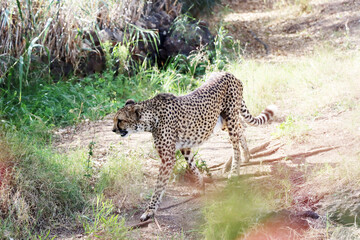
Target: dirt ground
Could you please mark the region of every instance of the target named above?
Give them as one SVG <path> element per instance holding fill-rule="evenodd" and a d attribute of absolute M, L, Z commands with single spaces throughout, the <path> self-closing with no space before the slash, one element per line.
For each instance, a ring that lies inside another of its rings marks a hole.
<path fill-rule="evenodd" d="M 290 176 L 293 185 L 291 193 L 294 200 L 291 209 L 287 209 L 293 214 L 278 215 L 274 221 L 265 224 L 260 232 L 250 232 L 245 239 L 303 239 L 304 230 L 310 228 L 324 227 L 324 218 L 315 219 L 299 213 L 316 213 L 322 216 L 326 213 L 321 210 L 328 193 L 312 191 L 311 185 L 306 184 L 303 174 L 299 169 L 305 165 L 314 167 L 324 164 L 335 164 L 344 160 L 355 161 L 359 159 L 360 139 L 360 121 L 350 122 L 355 113 L 351 110 L 341 112 L 332 110 L 307 123 L 310 130 L 304 137 L 291 143 L 272 138 L 272 134 L 286 117 L 280 111 L 272 124 L 260 127 L 246 127 L 246 135 L 250 149 L 270 141 L 270 145 L 254 155 L 274 150 L 272 154 L 250 160 L 263 163 L 241 167 L 241 173 L 256 176 L 263 174 L 276 175 L 278 167 L 291 169 Z M 246 45 L 245 52 L 248 57 L 269 60 L 281 61 L 289 56 L 305 55 L 321 44 L 339 45 L 351 47 L 360 43 L 360 0 L 322 0 L 310 1 L 309 4 L 283 7 L 279 8 L 275 1 L 251 0 L 244 1 L 228 0 L 215 10 L 215 21 L 223 20 L 231 35 Z M 121 138 L 112 132 L 111 115 L 104 119 L 58 130 L 54 146 L 61 151 L 78 148 L 87 148 L 91 141 L 96 141 L 93 160 L 98 169 L 106 162 L 111 151 L 127 152 L 142 149 L 142 151 L 151 153 L 143 163 L 143 168 L 146 173 L 145 182 L 148 188 L 153 188 L 160 163 L 154 152 L 151 134 L 145 133 L 134 134 L 127 138 Z M 140 239 L 159 239 L 180 238 L 182 233 L 186 239 L 199 239 L 200 233 L 194 232 L 204 221 L 201 210 L 207 197 L 224 185 L 225 180 L 206 184 L 206 195 L 194 200 L 190 195 L 192 188 L 181 182 L 171 182 L 156 217 L 157 222 L 152 222 L 133 233 L 135 237 Z M 232 148 L 226 132 L 218 132 L 199 148 L 199 156 L 211 167 L 228 161 L 232 154 Z M 141 208 L 127 212 L 127 225 L 138 224 L 141 213 Z M 220 166 L 218 171 L 212 171 L 213 179 L 221 179 L 224 175 Z M 283 161 L 283 156 L 292 156 Z M 166 208 L 178 203 L 183 204 Z M 147 203 L 143 201 L 142 208 Z M 266 54 L 265 44 L 268 50 Z"/>
<path fill-rule="evenodd" d="M 294 201 L 291 211 L 295 213 L 318 210 L 319 203 L 325 196 L 315 194 L 308 190 L 299 168 L 306 163 L 308 166 L 326 163 L 337 163 L 345 158 L 349 160 L 357 160 L 360 147 L 360 124 L 356 132 L 346 129 L 344 119 L 348 119 L 352 112 L 333 112 L 328 115 L 312 122 L 309 126 L 311 130 L 301 144 L 292 145 L 282 144 L 277 140 L 271 138 L 271 133 L 275 132 L 280 122 L 275 121 L 271 125 L 260 127 L 247 127 L 246 133 L 250 149 L 271 140 L 270 145 L 261 152 L 274 149 L 274 146 L 281 146 L 275 153 L 260 158 L 252 159 L 250 162 L 263 161 L 263 165 L 245 166 L 241 168 L 241 174 L 258 176 L 264 174 L 277 175 L 277 169 L 291 168 L 291 179 L 294 186 L 291 193 Z M 154 222 L 134 233 L 138 237 L 144 239 L 167 239 L 171 236 L 179 236 L 182 232 L 187 239 L 198 239 L 198 233 L 190 231 L 203 223 L 201 208 L 206 198 L 226 183 L 222 181 L 206 184 L 206 195 L 195 200 L 190 195 L 192 188 L 183 183 L 170 183 L 156 218 L 160 227 Z M 56 144 L 59 149 L 86 148 L 91 141 L 95 141 L 94 159 L 100 167 L 106 160 L 111 145 L 113 151 L 125 151 L 136 150 L 140 147 L 145 151 L 153 152 L 152 135 L 147 133 L 139 133 L 123 139 L 111 132 L 112 126 L 111 117 L 95 122 L 90 122 L 78 128 L 60 130 L 58 142 Z M 218 132 L 212 136 L 210 140 L 200 147 L 199 152 L 200 158 L 205 160 L 210 167 L 227 161 L 232 156 L 232 149 L 226 132 Z M 270 226 L 265 226 L 261 236 L 279 236 L 285 236 L 285 240 L 294 232 L 294 227 L 302 216 L 291 221 L 289 226 L 285 216 L 281 216 L 276 225 L 276 229 L 284 229 L 279 233 L 273 226 L 273 221 Z M 146 177 L 146 181 L 150 188 L 154 185 L 160 161 L 150 158 L 143 162 Z M 331 147 L 327 150 L 310 156 L 300 155 L 289 160 L 280 160 L 266 164 L 267 160 L 299 153 L 304 153 L 325 148 Z M 128 215 L 128 225 L 137 224 L 142 210 L 131 210 Z M 310 219 L 301 225 L 300 229 L 305 229 L 311 226 L 324 225 L 321 219 L 317 220 Z M 258 233 L 249 233 L 248 239 L 262 239 Z M 223 177 L 221 169 L 212 173 L 215 179 Z M 161 209 L 176 204 L 188 199 L 193 199 L 185 203 L 168 209 Z"/>
<path fill-rule="evenodd" d="M 222 22 L 229 33 L 235 40 L 240 40 L 242 46 L 245 47 L 244 54 L 249 57 L 271 59 L 279 60 L 289 56 L 300 56 L 311 52 L 320 45 L 328 45 L 337 47 L 348 48 L 360 44 L 360 24 L 359 20 L 360 6 L 360 1 L 354 0 L 321 0 L 283 1 L 271 0 L 267 1 L 261 0 L 225 0 L 215 11 L 215 17 L 211 16 L 210 26 L 215 33 L 218 22 Z M 299 4 L 289 4 L 296 1 Z"/>

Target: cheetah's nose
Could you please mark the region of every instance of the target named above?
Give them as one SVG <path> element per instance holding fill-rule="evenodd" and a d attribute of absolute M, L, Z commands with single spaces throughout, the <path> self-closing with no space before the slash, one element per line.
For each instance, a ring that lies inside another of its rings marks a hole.
<path fill-rule="evenodd" d="M 111 130 L 115 133 L 116 131 L 116 129 Z"/>

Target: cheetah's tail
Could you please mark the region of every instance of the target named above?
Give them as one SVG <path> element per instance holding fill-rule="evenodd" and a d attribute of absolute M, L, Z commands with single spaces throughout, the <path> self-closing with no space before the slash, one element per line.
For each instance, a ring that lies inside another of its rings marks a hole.
<path fill-rule="evenodd" d="M 256 126 L 264 124 L 268 122 L 274 115 L 277 110 L 277 107 L 274 105 L 270 105 L 264 110 L 256 117 L 253 117 L 248 110 L 244 100 L 242 100 L 241 107 L 241 114 L 244 119 L 248 124 Z"/>

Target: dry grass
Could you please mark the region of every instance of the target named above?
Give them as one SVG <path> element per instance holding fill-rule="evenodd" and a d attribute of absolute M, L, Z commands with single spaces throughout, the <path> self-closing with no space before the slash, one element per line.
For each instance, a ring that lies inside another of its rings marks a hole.
<path fill-rule="evenodd" d="M 81 56 L 91 49 L 85 49 L 89 46 L 83 44 L 83 39 L 85 32 L 110 28 L 125 29 L 128 23 L 142 25 L 138 23 L 143 14 L 147 14 L 150 8 L 145 0 L 113 0 L 109 1 L 99 0 L 90 1 L 84 0 L 65 0 L 61 1 L 29 0 L 16 0 L 12 1 L 0 1 L 0 62 L 3 66 L 0 69 L 0 76 L 3 76 L 13 64 L 21 60 L 21 56 L 26 57 L 22 61 L 30 62 L 32 55 L 39 53 L 71 63 L 76 67 L 79 63 Z M 167 0 L 164 0 L 160 6 L 172 12 L 174 8 L 169 7 L 174 4 Z"/>
<path fill-rule="evenodd" d="M 305 191 L 311 189 L 316 189 L 316 194 L 320 197 L 330 194 L 335 194 L 339 189 L 343 189 L 347 188 L 357 190 L 360 186 L 360 167 L 358 163 L 360 159 L 360 153 L 358 153 L 358 157 L 354 159 L 341 159 L 343 160 L 335 165 L 327 164 L 323 165 L 316 170 L 312 171 L 308 177 L 307 175 L 308 183 L 304 190 Z M 339 155 L 339 159 L 344 158 L 344 156 Z"/>
<path fill-rule="evenodd" d="M 321 115 L 324 110 L 332 109 L 343 110 L 352 108 L 356 103 L 355 99 L 359 97 L 360 87 L 358 83 L 358 76 L 360 76 L 360 69 L 357 64 L 360 60 L 360 51 L 339 52 L 333 49 L 323 48 L 318 50 L 312 55 L 298 58 L 284 62 L 261 62 L 254 60 L 246 60 L 242 63 L 238 64 L 234 64 L 229 67 L 229 71 L 234 73 L 244 83 L 245 87 L 244 93 L 246 102 L 248 106 L 254 113 L 258 113 L 270 103 L 274 103 L 278 105 L 279 109 L 285 116 L 291 114 L 296 117 L 315 117 Z"/>

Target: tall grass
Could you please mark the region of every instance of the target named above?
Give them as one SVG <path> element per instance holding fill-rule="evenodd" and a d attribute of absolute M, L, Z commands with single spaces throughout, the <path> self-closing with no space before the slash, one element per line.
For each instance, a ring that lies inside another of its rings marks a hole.
<path fill-rule="evenodd" d="M 0 6 L 0 30 L 2 37 L 0 40 L 0 53 L 2 61 L 11 58 L 18 59 L 31 44 L 36 47 L 43 46 L 39 51 L 48 51 L 50 55 L 71 62 L 76 66 L 79 60 L 79 56 L 82 52 L 82 45 L 81 33 L 86 30 L 93 30 L 106 27 L 124 29 L 127 22 L 134 23 L 139 19 L 144 10 L 145 1 L 123 0 L 118 0 L 105 2 L 101 0 L 90 1 L 81 1 L 67 0 L 63 1 L 19 0 L 14 1 L 1 1 Z M 6 65 L 4 70 L 2 67 L 1 76 L 7 68 Z"/>
<path fill-rule="evenodd" d="M 82 0 L 78 1 L 70 0 L 57 1 L 53 0 L 47 1 L 37 0 L 0 1 L 0 45 L 0 84 L 15 84 L 6 79 L 12 75 L 17 75 L 17 68 L 25 74 L 20 74 L 20 85 L 29 80 L 28 75 L 32 73 L 29 68 L 40 68 L 45 77 L 51 66 L 60 67 L 61 65 L 73 67 L 74 72 L 78 73 L 86 63 L 88 54 L 100 54 L 101 50 L 97 40 L 103 41 L 107 40 L 126 45 L 134 58 L 146 58 L 147 53 L 140 52 L 138 47 L 139 43 L 146 48 L 156 52 L 158 41 L 157 32 L 152 29 L 145 29 L 146 23 L 145 17 L 153 11 L 159 11 L 166 12 L 171 18 L 175 18 L 180 12 L 181 4 L 176 1 L 160 0 L 154 2 L 142 0 L 116 0 L 110 1 L 98 0 L 92 1 Z"/>
<path fill-rule="evenodd" d="M 55 84 L 35 75 L 40 72 L 33 71 L 33 75 L 29 78 L 21 77 L 28 69 L 23 65 L 19 63 L 20 75 L 9 75 L 6 81 L 13 82 L 18 79 L 19 85 L 10 84 L 6 87 L 0 88 L 0 117 L 9 125 L 31 131 L 42 125 L 45 127 L 61 126 L 73 124 L 85 119 L 95 119 L 114 111 L 129 98 L 133 98 L 138 101 L 148 98 L 159 92 L 170 92 L 178 94 L 184 94 L 199 86 L 202 80 L 198 79 L 207 72 L 224 68 L 228 59 L 221 56 L 223 45 L 217 43 L 216 52 L 210 60 L 211 51 L 203 49 L 187 57 L 180 55 L 170 60 L 163 69 L 156 67 L 149 68 L 144 60 L 143 65 L 139 65 L 137 75 L 129 77 L 124 66 L 118 75 L 113 68 L 118 60 L 124 62 L 129 55 L 129 51 L 122 46 L 116 46 L 111 53 L 108 44 L 103 44 L 108 60 L 108 70 L 101 74 L 97 74 L 81 79 L 74 77 L 68 81 L 60 81 Z M 25 78 L 34 84 L 22 84 Z M 217 38 L 216 42 L 223 42 L 222 38 Z M 211 65 L 214 60 L 217 66 Z"/>

